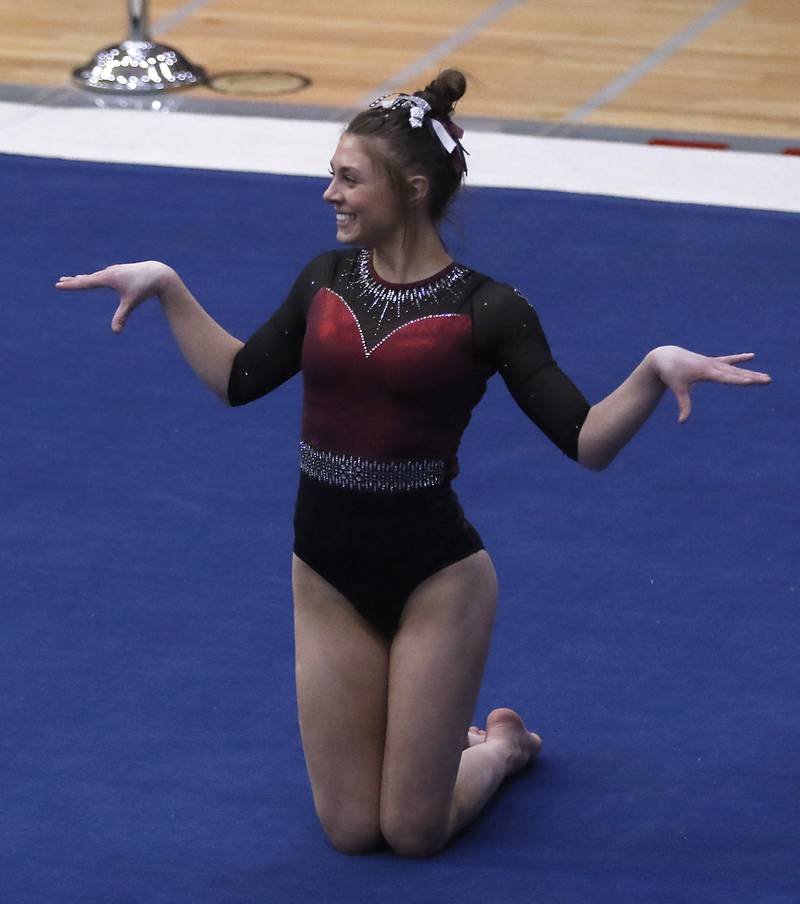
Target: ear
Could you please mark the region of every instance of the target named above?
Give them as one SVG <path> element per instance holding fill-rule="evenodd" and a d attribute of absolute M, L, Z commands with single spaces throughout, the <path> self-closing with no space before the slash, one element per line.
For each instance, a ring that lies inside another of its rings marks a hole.
<path fill-rule="evenodd" d="M 413 207 L 424 203 L 428 197 L 430 187 L 428 178 L 423 175 L 415 175 L 408 178 L 408 197 L 409 205 Z"/>

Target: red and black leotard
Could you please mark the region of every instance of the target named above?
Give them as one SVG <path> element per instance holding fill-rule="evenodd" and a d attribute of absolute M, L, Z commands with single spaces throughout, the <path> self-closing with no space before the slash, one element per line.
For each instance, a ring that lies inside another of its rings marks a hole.
<path fill-rule="evenodd" d="M 587 401 L 555 363 L 534 309 L 513 289 L 455 263 L 423 283 L 399 286 L 386 283 L 375 274 L 368 251 L 323 253 L 304 269 L 284 303 L 237 354 L 229 380 L 228 397 L 233 406 L 257 399 L 302 369 L 304 390 L 301 448 L 301 482 L 295 518 L 295 552 L 345 595 L 380 631 L 393 632 L 408 594 L 430 574 L 483 547 L 479 537 L 466 520 L 448 481 L 457 473 L 457 451 L 463 432 L 491 374 L 499 371 L 520 407 L 564 453 L 576 459 L 578 435 L 589 409 Z"/>

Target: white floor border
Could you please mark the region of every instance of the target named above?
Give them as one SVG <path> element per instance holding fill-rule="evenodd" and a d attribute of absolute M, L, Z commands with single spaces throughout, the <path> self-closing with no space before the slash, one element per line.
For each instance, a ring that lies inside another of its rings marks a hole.
<path fill-rule="evenodd" d="M 648 146 L 589 140 L 476 132 L 466 134 L 463 142 L 470 152 L 469 185 L 551 190 L 653 200 L 793 212 L 800 212 L 800 158 L 781 155 Z M 338 123 L 186 113 L 169 114 L 135 110 L 56 108 L 0 101 L 0 153 L 103 162 L 156 165 L 324 177 L 341 128 Z"/>

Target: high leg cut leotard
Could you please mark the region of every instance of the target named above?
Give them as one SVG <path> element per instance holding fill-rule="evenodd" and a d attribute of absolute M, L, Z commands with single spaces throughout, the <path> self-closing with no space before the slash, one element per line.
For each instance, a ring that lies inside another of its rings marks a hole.
<path fill-rule="evenodd" d="M 478 534 L 466 520 L 450 483 L 458 471 L 457 452 L 462 434 L 491 374 L 500 372 L 517 403 L 562 451 L 576 459 L 578 435 L 589 409 L 588 402 L 555 363 L 535 312 L 517 291 L 455 263 L 422 283 L 400 286 L 385 283 L 375 274 L 368 251 L 323 253 L 304 269 L 284 303 L 241 349 L 234 362 L 227 391 L 231 405 L 242 405 L 262 396 L 302 369 L 304 384 L 300 484 L 295 514 L 295 553 L 345 595 L 374 628 L 390 638 L 400 622 L 405 601 L 416 586 L 437 571 L 484 547 Z"/>

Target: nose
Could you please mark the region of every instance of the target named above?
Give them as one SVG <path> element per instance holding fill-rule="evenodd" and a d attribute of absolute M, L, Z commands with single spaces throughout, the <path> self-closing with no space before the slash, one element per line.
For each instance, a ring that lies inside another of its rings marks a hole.
<path fill-rule="evenodd" d="M 323 194 L 323 198 L 326 202 L 335 203 L 340 194 L 336 182 L 335 178 L 333 178 L 326 189 Z"/>

